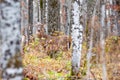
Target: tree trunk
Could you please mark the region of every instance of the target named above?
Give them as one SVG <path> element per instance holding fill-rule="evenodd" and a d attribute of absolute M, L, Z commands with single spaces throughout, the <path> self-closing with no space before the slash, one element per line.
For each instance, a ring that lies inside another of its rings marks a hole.
<path fill-rule="evenodd" d="M 82 17 L 80 16 L 82 16 L 80 11 L 79 8 L 80 7 L 81 9 L 80 4 L 82 4 L 82 0 L 80 0 L 80 2 L 76 0 L 73 0 L 72 3 L 72 34 L 71 32 L 72 38 L 72 73 L 70 73 L 74 76 L 77 76 L 79 74 L 80 64 L 81 56 L 82 46 L 83 32 L 83 26 L 81 21 L 80 23 L 80 21 Z"/>
<path fill-rule="evenodd" d="M 37 0 L 33 0 L 33 36 L 37 35 L 36 34 L 37 28 L 35 25 L 38 23 L 38 7 L 39 9 L 38 5 L 38 1 Z"/>
<path fill-rule="evenodd" d="M 65 33 L 65 27 L 66 19 L 65 12 L 66 14 L 65 9 L 65 0 L 60 0 L 60 31 L 61 31 Z"/>
<path fill-rule="evenodd" d="M 102 2 L 101 3 L 101 25 L 100 38 L 101 54 L 102 65 L 103 75 L 102 80 L 107 80 L 107 73 L 106 64 L 105 60 L 106 62 L 105 57 L 105 1 L 104 1 Z"/>
<path fill-rule="evenodd" d="M 55 31 L 59 31 L 60 29 L 59 30 L 60 26 L 60 4 L 59 0 L 48 0 L 48 33 L 51 34 Z"/>
<path fill-rule="evenodd" d="M 33 32 L 33 0 L 29 0 L 29 4 L 28 2 L 29 8 L 29 22 L 28 20 L 29 24 L 29 28 L 28 31 L 29 37 L 28 38 L 30 41 L 30 36 L 32 36 Z"/>
<path fill-rule="evenodd" d="M 107 36 L 110 36 L 111 32 L 111 24 L 110 17 L 111 13 L 110 15 L 111 9 L 109 8 L 110 4 L 110 2 L 111 1 L 107 0 L 106 7 L 107 5 L 106 10 L 106 14 L 107 24 L 106 22 L 107 26 Z"/>
<path fill-rule="evenodd" d="M 48 0 L 46 0 L 45 13 L 45 26 L 46 34 L 48 34 L 48 14 L 47 16 L 48 12 Z"/>
<path fill-rule="evenodd" d="M 22 42 L 23 44 L 21 45 L 26 45 L 24 44 L 28 43 L 28 36 L 27 38 L 28 34 L 27 36 L 28 23 L 28 0 L 21 0 L 21 33 L 23 37 L 24 35 L 25 39 L 23 40 L 26 40 Z"/>
<path fill-rule="evenodd" d="M 1 22 L 0 27 L 0 28 L 2 36 L 2 47 L 1 45 L 2 50 L 0 52 L 1 52 L 0 57 L 0 66 L 2 69 L 2 80 L 23 80 L 23 76 L 22 74 L 23 70 L 22 65 L 22 61 L 20 51 L 21 48 L 20 43 L 21 36 L 20 35 L 20 23 L 21 25 L 20 20 L 20 0 L 5 0 L 0 3 L 1 8 L 1 12 L 0 17 L 1 15 L 0 24 Z"/>
<path fill-rule="evenodd" d="M 70 33 L 71 27 L 71 19 L 70 21 L 71 17 L 71 0 L 66 0 L 66 9 L 67 7 L 66 11 L 67 9 L 66 14 L 66 22 L 67 20 L 66 24 L 67 30 L 66 31 L 67 35 L 68 35 L 72 34 Z"/>

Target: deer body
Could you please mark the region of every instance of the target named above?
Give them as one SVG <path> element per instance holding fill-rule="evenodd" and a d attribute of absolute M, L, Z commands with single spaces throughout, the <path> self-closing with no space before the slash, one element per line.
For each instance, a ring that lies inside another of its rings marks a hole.
<path fill-rule="evenodd" d="M 43 42 L 42 45 L 47 53 L 49 55 L 53 54 L 61 50 L 64 51 L 65 51 L 69 49 L 68 44 L 71 43 L 71 38 L 69 36 L 62 34 L 63 35 L 59 34 L 61 32 L 57 32 L 58 35 L 57 36 L 53 35 L 55 36 L 48 35 L 46 34 L 44 30 L 45 30 L 44 25 L 40 25 L 42 26 L 38 27 L 38 29 L 36 33 L 38 39 L 39 38 L 41 41 L 39 42 Z M 44 39 L 42 39 L 43 37 Z M 44 40 L 44 43 L 43 41 Z"/>

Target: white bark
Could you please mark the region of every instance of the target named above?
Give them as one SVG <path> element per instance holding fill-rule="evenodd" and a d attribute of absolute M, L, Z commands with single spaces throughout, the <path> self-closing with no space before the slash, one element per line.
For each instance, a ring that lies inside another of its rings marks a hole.
<path fill-rule="evenodd" d="M 38 2 L 37 4 L 38 1 L 37 0 L 33 0 L 33 36 L 35 36 L 36 35 L 37 27 L 35 26 L 38 22 Z"/>
<path fill-rule="evenodd" d="M 48 14 L 47 16 L 48 12 L 48 0 L 46 0 L 45 7 L 45 23 L 44 27 L 45 25 L 45 31 L 47 35 L 48 33 Z"/>
<path fill-rule="evenodd" d="M 111 6 L 112 4 L 113 6 L 113 0 L 109 0 Z M 110 8 L 110 15 L 112 15 L 112 8 Z"/>
<path fill-rule="evenodd" d="M 102 80 L 107 80 L 107 72 L 105 58 L 105 33 L 104 35 L 105 29 L 105 3 L 103 1 L 103 4 L 101 6 L 101 26 L 100 39 L 100 44 L 102 51 L 101 49 L 101 53 L 102 65 L 103 75 Z"/>
<path fill-rule="evenodd" d="M 72 12 L 72 21 L 73 19 L 72 26 L 72 31 L 71 36 L 72 34 L 72 75 L 77 75 L 79 73 L 80 65 L 81 56 L 82 46 L 83 32 L 83 26 L 84 25 L 80 24 L 80 17 L 81 13 L 79 9 L 80 8 L 80 4 L 79 1 L 75 0 L 73 0 L 72 5 L 72 9 L 73 7 Z"/>
<path fill-rule="evenodd" d="M 110 1 L 112 0 L 105 0 L 107 1 L 106 6 L 107 6 L 106 13 L 107 24 L 107 28 L 108 34 L 107 32 L 108 35 L 106 36 L 110 36 L 111 32 L 111 23 L 110 19 L 111 13 L 112 12 L 110 7 L 111 3 Z"/>
<path fill-rule="evenodd" d="M 0 61 L 0 66 L 2 69 L 2 80 L 22 80 L 23 78 L 22 73 L 23 69 L 22 68 L 22 64 L 20 52 L 20 47 L 21 49 L 20 42 L 21 37 L 20 34 L 20 0 L 4 0 L 4 1 L 0 3 L 1 12 L 0 17 L 1 15 L 0 24 L 1 22 L 0 27 L 0 28 L 2 36 L 2 47 L 1 45 L 2 50 L 0 52 L 1 52 Z"/>

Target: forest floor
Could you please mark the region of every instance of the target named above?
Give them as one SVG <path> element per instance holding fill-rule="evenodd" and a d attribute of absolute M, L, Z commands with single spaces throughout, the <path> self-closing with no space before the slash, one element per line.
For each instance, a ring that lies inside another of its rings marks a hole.
<path fill-rule="evenodd" d="M 24 80 L 71 80 L 71 56 L 72 49 L 65 50 L 59 49 L 61 50 L 56 51 L 58 48 L 54 50 L 55 49 L 49 49 L 50 47 L 46 50 L 44 48 L 43 44 L 46 42 L 45 39 L 41 39 L 39 40 L 37 39 L 33 41 L 30 44 L 25 46 L 24 49 L 24 54 L 22 54 L 24 70 L 23 73 L 25 77 Z M 120 80 L 120 37 L 113 36 L 108 38 L 107 37 L 105 44 L 105 55 L 108 78 L 108 80 Z M 91 62 L 91 67 L 90 80 L 102 80 L 102 66 L 101 53 L 101 49 L 99 45 L 100 44 L 95 44 L 93 50 L 93 54 L 92 58 L 90 62 Z M 82 51 L 81 65 L 80 69 L 80 73 L 78 76 L 79 79 L 72 79 L 73 80 L 86 80 L 87 64 L 86 56 L 87 52 L 87 45 L 84 41 L 82 49 Z M 52 56 L 52 59 L 51 56 L 47 53 L 50 52 L 54 52 L 51 54 L 56 54 Z M 50 44 L 46 45 L 49 46 Z M 56 45 L 55 47 L 57 47 Z"/>
<path fill-rule="evenodd" d="M 52 54 L 56 53 L 55 54 L 54 57 L 51 58 L 50 56 L 44 48 L 42 44 L 41 43 L 45 39 L 37 40 L 36 38 L 36 40 L 30 43 L 29 46 L 25 46 L 24 50 L 23 59 L 24 69 L 24 73 L 25 79 L 23 80 L 72 80 L 70 79 L 71 67 L 71 48 L 65 51 L 61 50 L 56 51 L 58 52 L 51 51 L 53 52 Z M 105 50 L 106 56 L 105 54 L 107 68 L 108 78 L 108 80 L 120 80 L 120 37 L 117 37 L 113 36 L 111 37 L 106 39 L 106 46 Z M 102 64 L 100 54 L 101 49 L 100 48 L 98 44 L 97 43 L 93 49 L 93 51 L 94 55 L 92 56 L 91 63 L 91 72 L 90 76 L 91 80 L 102 80 Z M 83 43 L 82 55 L 81 64 L 80 70 L 79 79 L 75 79 L 78 80 L 86 80 L 87 63 L 86 58 L 87 50 L 86 43 Z"/>

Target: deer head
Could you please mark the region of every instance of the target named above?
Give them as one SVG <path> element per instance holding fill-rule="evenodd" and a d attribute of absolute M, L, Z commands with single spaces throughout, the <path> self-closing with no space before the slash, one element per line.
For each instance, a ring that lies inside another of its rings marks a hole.
<path fill-rule="evenodd" d="M 38 38 L 41 38 L 46 36 L 45 32 L 45 28 L 44 24 L 38 23 L 37 25 L 37 29 L 36 34 Z"/>

